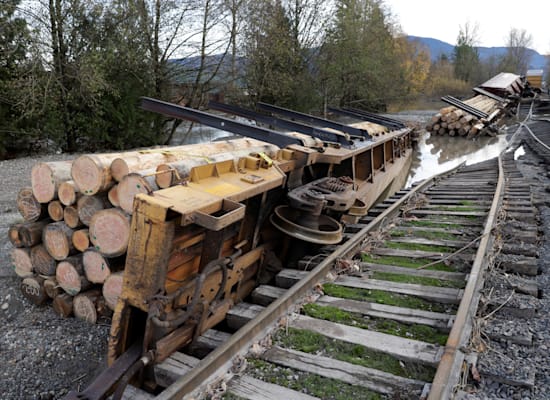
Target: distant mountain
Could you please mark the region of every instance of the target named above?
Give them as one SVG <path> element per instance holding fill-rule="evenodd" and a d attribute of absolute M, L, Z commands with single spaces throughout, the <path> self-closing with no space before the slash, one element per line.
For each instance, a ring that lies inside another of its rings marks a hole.
<path fill-rule="evenodd" d="M 442 54 L 452 57 L 455 46 L 437 39 L 414 36 L 408 35 L 408 40 L 418 42 L 424 45 L 429 49 L 432 61 L 437 60 Z M 480 58 L 483 62 L 493 57 L 500 57 L 506 54 L 506 47 L 478 47 Z M 546 70 L 547 66 L 547 60 L 545 56 L 540 54 L 536 50 L 529 49 L 531 56 L 529 69 L 542 69 Z"/>

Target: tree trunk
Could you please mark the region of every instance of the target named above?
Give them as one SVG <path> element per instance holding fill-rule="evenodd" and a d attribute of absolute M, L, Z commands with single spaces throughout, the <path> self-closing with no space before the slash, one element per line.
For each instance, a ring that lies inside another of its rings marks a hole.
<path fill-rule="evenodd" d="M 108 194 L 108 199 L 111 204 L 115 207 L 119 207 L 120 204 L 118 196 L 118 185 L 114 185 L 109 191 Z"/>
<path fill-rule="evenodd" d="M 95 324 L 99 316 L 104 316 L 110 314 L 109 310 L 106 308 L 105 301 L 102 297 L 100 289 L 95 289 L 80 294 L 74 297 L 73 302 L 73 310 L 75 317 L 90 323 Z"/>
<path fill-rule="evenodd" d="M 30 248 L 13 248 L 10 253 L 11 263 L 13 267 L 15 272 L 19 277 L 23 278 L 28 277 L 33 275 L 33 267 L 32 262 L 30 256 Z"/>
<path fill-rule="evenodd" d="M 82 194 L 90 196 L 107 190 L 114 185 L 114 181 L 110 172 L 110 166 L 112 161 L 119 156 L 116 152 L 115 154 L 82 155 L 72 162 L 72 168 L 71 172 L 72 178 Z"/>
<path fill-rule="evenodd" d="M 75 231 L 72 237 L 72 241 L 74 246 L 78 251 L 83 252 L 89 248 L 90 247 L 89 234 L 89 229 L 80 229 L 76 231 Z"/>
<path fill-rule="evenodd" d="M 133 214 L 133 201 L 136 194 L 143 193 L 151 193 L 159 189 L 159 188 L 155 181 L 155 170 L 147 170 L 134 173 L 131 173 L 125 176 L 118 185 L 117 191 L 120 207 L 129 214 Z"/>
<path fill-rule="evenodd" d="M 35 222 L 29 222 L 10 226 L 8 233 L 8 236 L 10 240 L 15 247 L 31 247 L 42 242 L 42 234 L 44 227 L 48 225 L 51 221 L 47 219 Z"/>
<path fill-rule="evenodd" d="M 47 216 L 47 205 L 39 203 L 34 196 L 31 188 L 26 187 L 19 190 L 17 197 L 17 206 L 20 213 L 25 220 L 25 221 L 34 222 L 44 218 Z"/>
<path fill-rule="evenodd" d="M 31 261 L 35 271 L 39 274 L 49 276 L 55 275 L 56 271 L 57 263 L 53 257 L 49 253 L 43 245 L 39 244 L 31 248 L 30 255 Z"/>
<path fill-rule="evenodd" d="M 119 271 L 111 274 L 105 281 L 102 290 L 103 295 L 106 303 L 109 308 L 114 311 L 115 308 L 121 293 L 122 293 L 123 279 L 123 271 Z"/>
<path fill-rule="evenodd" d="M 44 281 L 43 286 L 46 293 L 49 298 L 54 299 L 58 296 L 63 293 L 62 289 L 58 286 L 57 282 L 54 277 L 50 277 L 52 278 L 46 278 Z"/>
<path fill-rule="evenodd" d="M 79 228 L 83 225 L 79 217 L 79 215 L 77 207 L 73 206 L 66 206 L 64 210 L 64 214 L 63 219 L 67 226 L 68 226 L 73 229 Z"/>
<path fill-rule="evenodd" d="M 70 180 L 60 184 L 58 190 L 58 196 L 59 200 L 62 204 L 66 206 L 70 206 L 76 203 L 78 199 L 81 195 L 79 192 L 78 188 L 74 182 L 74 181 Z"/>
<path fill-rule="evenodd" d="M 63 260 L 75 252 L 75 249 L 72 242 L 72 237 L 74 230 L 69 227 L 63 222 L 55 222 L 45 226 L 42 238 L 44 245 L 50 255 L 57 260 Z"/>
<path fill-rule="evenodd" d="M 73 314 L 73 297 L 66 293 L 61 293 L 53 299 L 53 303 L 52 303 L 54 311 L 58 314 L 66 318 Z"/>
<path fill-rule="evenodd" d="M 91 287 L 93 285 L 85 278 L 82 260 L 82 256 L 80 253 L 78 256 L 74 256 L 62 261 L 57 265 L 56 274 L 56 279 L 60 287 L 67 293 L 73 296 Z"/>
<path fill-rule="evenodd" d="M 31 276 L 23 279 L 20 285 L 20 289 L 23 295 L 29 300 L 33 303 L 37 305 L 41 305 L 45 303 L 49 298 L 46 293 L 43 286 L 44 278 L 36 276 Z"/>
<path fill-rule="evenodd" d="M 58 187 L 61 183 L 70 179 L 71 175 L 70 174 L 72 162 L 70 161 L 57 161 L 59 162 L 38 163 L 33 166 L 31 173 L 31 183 L 33 195 L 39 203 L 46 203 L 57 198 Z"/>
<path fill-rule="evenodd" d="M 108 200 L 105 194 L 100 194 L 98 195 L 89 196 L 87 195 L 83 196 L 78 200 L 77 204 L 78 214 L 81 221 L 84 225 L 89 226 L 92 218 L 95 213 L 101 210 L 106 209 L 112 207 Z"/>
<path fill-rule="evenodd" d="M 83 255 L 83 262 L 85 274 L 88 280 L 93 283 L 102 284 L 114 272 L 124 268 L 124 257 L 120 258 L 108 259 L 95 249 L 87 249 Z"/>
<path fill-rule="evenodd" d="M 54 200 L 49 202 L 47 207 L 48 211 L 48 214 L 53 221 L 60 221 L 64 219 L 64 210 L 63 206 L 60 201 L 56 200 Z"/>
<path fill-rule="evenodd" d="M 108 257 L 116 257 L 125 253 L 128 245 L 130 233 L 130 216 L 117 207 L 98 211 L 92 218 L 89 229 L 89 234 L 90 240 L 97 250 L 102 254 Z"/>

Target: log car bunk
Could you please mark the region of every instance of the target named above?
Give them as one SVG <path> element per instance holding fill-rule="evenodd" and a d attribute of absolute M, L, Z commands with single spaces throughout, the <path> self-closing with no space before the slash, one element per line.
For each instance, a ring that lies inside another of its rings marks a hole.
<path fill-rule="evenodd" d="M 143 367 L 164 360 L 177 350 L 193 342 L 195 338 L 222 321 L 230 308 L 250 294 L 259 282 L 268 282 L 277 268 L 292 262 L 293 256 L 310 252 L 325 244 L 338 244 L 342 239 L 342 223 L 355 223 L 383 195 L 401 188 L 403 184 L 397 177 L 407 175 L 411 158 L 411 129 L 398 121 L 371 115 L 361 117 L 364 122 L 353 125 L 344 125 L 264 104 L 258 107 L 271 114 L 259 114 L 232 106 L 212 102 L 211 108 L 246 117 L 287 131 L 281 132 L 148 98 L 142 98 L 142 108 L 176 118 L 190 120 L 270 143 L 279 150 L 195 167 L 177 185 L 148 194 L 137 194 L 134 204 L 122 291 L 113 316 L 108 353 L 109 368 L 85 391 L 87 398 L 102 398 L 117 387 L 120 394 L 133 375 L 140 376 L 138 384 L 154 388 L 152 369 Z M 378 129 L 380 135 L 374 139 L 368 131 Z M 80 398 L 81 393 L 71 392 L 66 398 Z"/>

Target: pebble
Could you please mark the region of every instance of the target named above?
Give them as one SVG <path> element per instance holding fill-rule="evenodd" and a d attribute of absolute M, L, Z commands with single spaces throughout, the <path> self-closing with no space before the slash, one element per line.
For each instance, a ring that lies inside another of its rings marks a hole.
<path fill-rule="evenodd" d="M 1 307 L 1 309 L 5 311 L 6 310 L 9 308 L 9 303 L 5 302 L 7 303 L 3 303 Z"/>

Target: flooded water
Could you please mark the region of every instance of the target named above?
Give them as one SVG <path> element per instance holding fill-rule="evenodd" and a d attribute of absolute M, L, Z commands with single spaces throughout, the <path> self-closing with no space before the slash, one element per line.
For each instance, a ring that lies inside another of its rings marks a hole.
<path fill-rule="evenodd" d="M 408 187 L 413 183 L 428 178 L 432 176 L 449 170 L 464 162 L 468 165 L 473 164 L 496 157 L 505 149 L 508 143 L 505 134 L 501 134 L 495 137 L 483 137 L 473 140 L 462 137 L 436 136 L 432 136 L 429 132 L 424 132 L 419 138 L 417 147 L 414 152 L 411 169 L 406 186 Z"/>

